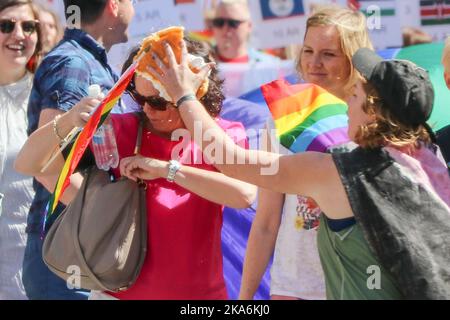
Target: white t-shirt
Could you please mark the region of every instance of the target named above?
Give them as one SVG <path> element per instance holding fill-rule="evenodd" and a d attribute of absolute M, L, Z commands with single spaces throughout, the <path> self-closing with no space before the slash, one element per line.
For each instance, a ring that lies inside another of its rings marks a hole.
<path fill-rule="evenodd" d="M 285 197 L 280 225 L 276 242 L 273 262 L 271 270 L 271 279 L 270 294 L 290 296 L 308 300 L 320 300 L 326 298 L 324 276 L 319 257 L 317 246 L 317 229 L 319 220 L 320 210 L 311 198 L 286 193 Z M 291 154 L 293 153 L 281 145 L 275 136 L 272 133 L 270 139 L 272 146 L 279 146 L 277 152 L 281 154 Z M 269 119 L 266 127 L 273 132 L 274 126 L 273 120 Z"/>
<path fill-rule="evenodd" d="M 31 90 L 33 78 L 28 72 L 23 78 L 16 83 L 0 87 L 0 192 L 2 199 L 0 210 L 0 300 L 7 299 L 27 299 L 22 281 L 22 266 L 27 236 L 25 231 L 27 223 L 27 216 L 34 194 L 32 177 L 22 175 L 15 171 L 13 165 L 17 155 L 27 138 L 27 111 L 28 101 Z"/>

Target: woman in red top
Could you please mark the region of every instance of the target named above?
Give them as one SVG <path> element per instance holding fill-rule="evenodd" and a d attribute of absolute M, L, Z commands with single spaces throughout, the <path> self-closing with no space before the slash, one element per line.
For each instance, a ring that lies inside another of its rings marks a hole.
<path fill-rule="evenodd" d="M 116 176 L 125 175 L 133 179 L 142 178 L 147 184 L 148 240 L 148 253 L 140 274 L 136 282 L 129 290 L 118 293 L 94 293 L 95 298 L 142 299 L 228 299 L 223 274 L 221 243 L 222 211 L 224 205 L 239 208 L 248 207 L 255 199 L 256 190 L 254 186 L 225 176 L 214 167 L 191 138 L 174 106 L 161 98 L 151 82 L 136 74 L 129 88 L 130 96 L 142 107 L 144 117 L 134 114 L 112 115 L 112 121 L 115 132 L 121 164 L 115 171 Z M 28 166 L 27 173 L 38 174 L 59 141 L 54 135 L 51 123 L 34 132 L 22 151 L 24 165 Z M 217 118 L 224 98 L 221 92 L 221 83 L 215 70 L 209 77 L 209 86 L 208 91 L 202 100 L 209 113 L 237 144 L 247 147 L 246 135 L 243 126 L 239 123 L 230 122 Z M 91 98 L 85 98 L 70 111 L 57 120 L 59 134 L 66 134 L 75 126 L 82 126 L 89 113 L 99 101 Z M 141 151 L 139 155 L 133 155 L 140 118 L 144 119 Z M 208 55 L 196 42 L 190 42 L 189 52 L 210 62 Z M 61 170 L 64 161 L 62 155 L 46 174 L 55 173 Z M 169 160 L 178 160 L 180 167 L 175 163 L 169 164 Z M 136 50 L 130 56 L 128 63 L 133 59 Z M 130 163 L 136 164 L 135 170 Z"/>

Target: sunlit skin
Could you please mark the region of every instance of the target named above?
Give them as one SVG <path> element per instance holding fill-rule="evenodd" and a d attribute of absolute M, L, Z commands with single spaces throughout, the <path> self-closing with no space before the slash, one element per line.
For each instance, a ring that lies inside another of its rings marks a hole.
<path fill-rule="evenodd" d="M 219 5 L 214 16 L 217 18 L 225 18 L 246 21 L 239 25 L 237 29 L 233 29 L 226 24 L 221 28 L 213 27 L 213 32 L 217 45 L 217 49 L 220 55 L 221 56 L 227 59 L 233 59 L 247 55 L 247 43 L 251 32 L 252 26 L 249 20 L 249 14 L 248 9 L 245 5 L 239 4 L 235 4 L 231 5 Z"/>
<path fill-rule="evenodd" d="M 149 121 L 148 125 L 151 131 L 164 136 L 170 137 L 170 134 L 175 130 L 180 128 L 184 128 L 183 122 L 176 108 L 171 105 L 169 105 L 165 111 L 157 110 L 151 107 L 147 103 L 143 106 L 143 110 L 147 117 Z M 135 81 L 136 90 L 140 95 L 148 97 L 151 96 L 158 96 L 159 94 L 157 90 L 154 87 L 151 82 L 139 76 L 136 76 Z"/>
<path fill-rule="evenodd" d="M 369 115 L 363 111 L 363 106 L 366 101 L 367 96 L 363 89 L 362 82 L 358 81 L 354 87 L 352 94 L 348 97 L 347 101 L 348 105 L 348 119 L 349 117 L 348 126 L 348 134 L 351 140 L 355 140 L 354 139 L 359 127 L 374 121 L 374 115 Z"/>
<path fill-rule="evenodd" d="M 314 26 L 308 28 L 301 53 L 301 64 L 302 76 L 305 81 L 316 84 L 322 87 L 333 94 L 342 99 L 346 98 L 344 87 L 350 74 L 350 64 L 344 53 L 342 52 L 339 33 L 335 26 Z"/>
<path fill-rule="evenodd" d="M 14 30 L 11 33 L 7 34 L 0 32 L 0 69 L 3 74 L 2 79 L 0 84 L 6 84 L 15 82 L 21 79 L 25 75 L 27 63 L 33 54 L 38 40 L 37 31 L 29 35 L 24 34 L 20 23 L 16 23 Z M 0 20 L 7 19 L 14 19 L 18 21 L 24 21 L 35 20 L 35 17 L 31 8 L 27 5 L 20 5 L 7 8 L 0 12 Z"/>

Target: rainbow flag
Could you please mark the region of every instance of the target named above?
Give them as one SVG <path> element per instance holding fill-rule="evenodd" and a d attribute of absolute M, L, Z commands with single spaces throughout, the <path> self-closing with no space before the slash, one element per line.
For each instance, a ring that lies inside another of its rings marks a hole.
<path fill-rule="evenodd" d="M 71 149 L 60 174 L 54 191 L 47 206 L 47 211 L 45 215 L 44 230 L 45 228 L 46 222 L 54 211 L 62 194 L 63 194 L 70 182 L 70 178 L 77 166 L 92 138 L 95 132 L 102 124 L 127 87 L 133 76 L 139 60 L 132 64 L 108 93 L 94 112 L 82 130 L 78 135 Z"/>
<path fill-rule="evenodd" d="M 211 30 L 204 30 L 200 31 L 192 31 L 187 34 L 188 38 L 197 41 L 202 42 L 206 42 L 210 44 L 212 44 L 214 41 L 213 34 Z"/>
<path fill-rule="evenodd" d="M 312 151 L 325 152 L 329 147 L 350 141 L 347 134 L 348 119 L 347 114 L 347 106 L 345 102 L 318 86 L 313 84 L 298 84 L 292 85 L 284 80 L 277 80 L 260 87 L 273 118 L 277 135 L 282 145 L 294 153 L 308 151 Z"/>

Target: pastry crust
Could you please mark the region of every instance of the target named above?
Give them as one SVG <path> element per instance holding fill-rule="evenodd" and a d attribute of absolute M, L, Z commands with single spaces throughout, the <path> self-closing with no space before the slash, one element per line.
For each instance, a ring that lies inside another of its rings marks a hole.
<path fill-rule="evenodd" d="M 168 59 L 166 55 L 163 43 L 165 42 L 169 43 L 173 50 L 177 61 L 179 64 L 181 57 L 181 48 L 180 44 L 184 36 L 184 28 L 176 26 L 163 29 L 154 33 L 144 39 L 141 44 L 141 48 L 135 58 L 136 60 L 143 52 L 144 55 L 139 62 L 136 71 L 137 74 L 151 81 L 155 88 L 160 92 L 160 96 L 169 101 L 173 101 L 172 97 L 169 97 L 163 85 L 148 72 L 147 67 L 150 66 L 158 72 L 160 72 L 160 69 L 151 57 L 153 53 L 157 55 L 162 62 L 167 66 L 168 64 Z M 199 100 L 201 98 L 207 93 L 209 81 L 207 77 L 199 88 L 196 95 Z M 195 72 L 200 70 L 190 65 L 191 70 Z"/>

